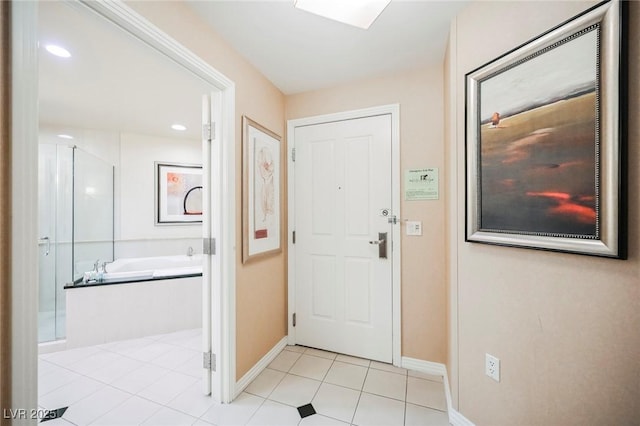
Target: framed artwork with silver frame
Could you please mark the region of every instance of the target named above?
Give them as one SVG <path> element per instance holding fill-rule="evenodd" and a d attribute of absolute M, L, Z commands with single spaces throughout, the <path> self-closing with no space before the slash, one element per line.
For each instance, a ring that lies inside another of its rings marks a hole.
<path fill-rule="evenodd" d="M 621 102 L 626 76 L 623 42 L 623 6 L 616 0 L 600 4 L 467 74 L 466 81 L 466 241 L 617 258 L 626 258 L 624 197 L 625 169 L 623 162 L 624 108 Z"/>

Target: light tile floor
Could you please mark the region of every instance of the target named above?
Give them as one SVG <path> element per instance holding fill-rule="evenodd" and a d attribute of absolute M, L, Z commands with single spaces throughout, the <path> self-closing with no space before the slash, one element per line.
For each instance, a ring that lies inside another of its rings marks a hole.
<path fill-rule="evenodd" d="M 47 410 L 69 407 L 61 418 L 45 421 L 46 426 L 93 425 L 188 425 L 329 426 L 333 425 L 436 426 L 449 424 L 442 378 L 399 368 L 390 365 L 304 347 L 286 347 L 232 404 L 220 405 L 202 395 L 200 339 L 201 330 L 188 330 L 174 333 L 40 355 L 38 389 L 40 409 Z M 297 408 L 311 403 L 317 414 L 302 418 Z"/>

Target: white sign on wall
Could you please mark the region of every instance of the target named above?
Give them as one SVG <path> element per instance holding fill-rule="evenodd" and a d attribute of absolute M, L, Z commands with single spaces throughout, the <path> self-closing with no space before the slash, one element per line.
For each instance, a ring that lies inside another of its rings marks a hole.
<path fill-rule="evenodd" d="M 405 182 L 404 189 L 406 201 L 423 200 L 435 200 L 439 199 L 439 187 L 438 168 L 422 168 L 420 169 L 407 169 L 405 172 Z"/>

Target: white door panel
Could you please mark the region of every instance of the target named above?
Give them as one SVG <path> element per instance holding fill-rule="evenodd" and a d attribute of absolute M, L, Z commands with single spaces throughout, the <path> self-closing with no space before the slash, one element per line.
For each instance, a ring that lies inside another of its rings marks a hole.
<path fill-rule="evenodd" d="M 295 196 L 296 262 L 296 343 L 387 362 L 392 360 L 392 278 L 391 249 L 392 227 L 380 212 L 391 207 L 391 115 L 376 116 L 296 128 Z M 369 242 L 378 240 L 379 232 L 386 232 L 388 236 L 387 247 L 388 259 L 378 258 L 378 245 Z"/>
<path fill-rule="evenodd" d="M 202 235 L 205 240 L 212 238 L 213 218 L 211 206 L 213 183 L 212 179 L 214 164 L 212 164 L 212 150 L 211 141 L 208 134 L 203 131 L 202 136 L 203 182 L 203 196 Z M 212 351 L 213 344 L 212 339 L 212 262 L 212 255 L 203 253 L 202 278 L 202 350 L 203 354 Z M 203 95 L 202 100 L 202 123 L 203 127 L 210 126 L 213 121 L 213 96 L 207 95 Z M 212 393 L 212 370 L 202 368 L 202 389 L 204 394 L 208 395 Z"/>

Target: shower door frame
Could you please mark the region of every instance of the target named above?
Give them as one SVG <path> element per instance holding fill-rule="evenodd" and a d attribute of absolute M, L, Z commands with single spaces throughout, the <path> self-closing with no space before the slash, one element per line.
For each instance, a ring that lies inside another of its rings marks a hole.
<path fill-rule="evenodd" d="M 216 197 L 212 197 L 209 208 L 221 215 L 211 232 L 216 241 L 217 252 L 211 256 L 212 263 L 218 267 L 210 276 L 208 284 L 211 296 L 210 338 L 212 352 L 217 355 L 217 370 L 212 375 L 212 396 L 217 402 L 226 403 L 232 401 L 235 391 L 236 350 L 235 342 L 235 83 L 132 9 L 121 2 L 96 2 L 76 0 L 70 3 L 76 7 L 86 8 L 104 17 L 201 78 L 217 89 L 212 98 L 216 133 L 209 158 L 203 159 L 203 167 L 210 168 L 211 184 L 215 184 Z M 37 370 L 33 368 L 37 361 L 37 274 L 33 270 L 38 261 L 37 240 L 37 198 L 14 190 L 12 200 L 12 209 L 15 219 L 11 225 L 13 234 L 25 238 L 14 238 L 12 242 L 12 267 L 11 326 L 13 331 L 11 365 L 12 401 L 22 407 L 37 407 Z M 11 19 L 12 119 L 12 187 L 21 186 L 36 190 L 37 177 L 33 171 L 37 170 L 38 100 L 38 61 L 37 57 L 38 11 L 36 2 L 11 2 Z"/>
<path fill-rule="evenodd" d="M 73 247 L 74 243 L 73 214 L 74 195 L 72 190 L 73 185 L 75 146 L 63 144 L 38 143 L 38 202 L 43 203 L 41 189 L 49 197 L 54 197 L 53 205 L 45 203 L 48 223 L 43 223 L 42 207 L 40 203 L 38 210 L 38 254 L 40 263 L 44 260 L 41 245 L 46 244 L 44 257 L 51 256 L 52 270 L 47 271 L 52 282 L 44 283 L 42 263 L 39 268 L 40 275 L 38 280 L 39 294 L 38 317 L 38 342 L 53 345 L 65 339 L 66 333 L 62 331 L 65 327 L 60 324 L 62 317 L 66 317 L 66 313 L 61 315 L 61 311 L 66 311 L 66 306 L 61 306 L 64 302 L 64 284 L 72 281 L 73 271 Z M 42 312 L 43 297 L 42 292 L 47 285 L 51 285 L 53 289 L 53 333 L 50 339 L 42 339 L 42 324 L 40 316 Z M 46 150 L 52 150 L 55 179 L 42 181 L 39 173 L 42 173 L 40 160 L 41 156 L 45 163 L 50 163 L 51 159 L 50 154 L 46 154 Z M 68 190 L 68 199 L 61 199 L 63 192 L 60 188 L 61 182 L 65 181 L 65 172 L 69 183 Z M 68 262 L 63 261 L 66 252 L 68 256 Z M 42 228 L 43 225 L 48 228 L 46 233 Z M 60 221 L 66 222 L 66 233 L 65 226 Z M 40 187 L 44 182 L 45 188 Z M 65 207 L 69 209 L 65 213 Z"/>

